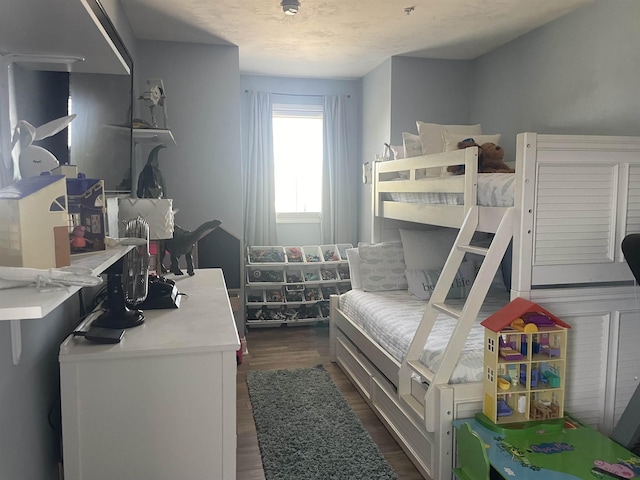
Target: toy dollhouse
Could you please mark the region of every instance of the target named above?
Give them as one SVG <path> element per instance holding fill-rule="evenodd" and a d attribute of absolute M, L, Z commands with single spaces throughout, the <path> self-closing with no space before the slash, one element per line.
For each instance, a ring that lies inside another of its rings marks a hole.
<path fill-rule="evenodd" d="M 558 419 L 563 416 L 567 350 L 567 332 L 570 326 L 536 304 L 522 298 L 517 298 L 481 323 L 485 328 L 484 367 L 485 365 L 483 412 L 494 424 L 505 424 L 525 421 Z"/>
<path fill-rule="evenodd" d="M 81 176 L 77 178 L 67 178 L 68 211 L 71 231 L 70 236 L 71 253 L 83 253 L 88 251 L 105 250 L 105 202 L 104 181 L 97 179 L 89 179 Z M 79 230 L 82 235 L 77 235 Z"/>
<path fill-rule="evenodd" d="M 70 264 L 70 245 L 68 231 L 67 193 L 64 175 L 44 175 L 25 178 L 9 186 L 0 189 L 0 264 L 4 266 L 37 268 L 42 269 L 67 266 Z"/>

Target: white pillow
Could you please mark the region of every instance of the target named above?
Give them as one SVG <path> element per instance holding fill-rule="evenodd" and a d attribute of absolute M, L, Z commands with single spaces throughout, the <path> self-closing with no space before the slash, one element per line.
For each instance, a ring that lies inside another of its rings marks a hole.
<path fill-rule="evenodd" d="M 392 152 L 393 152 L 393 159 L 395 160 L 405 158 L 405 153 L 404 146 L 391 145 L 390 147 Z"/>
<path fill-rule="evenodd" d="M 450 132 L 447 130 L 442 130 L 442 136 L 443 138 L 445 151 L 450 151 L 457 150 L 459 142 L 470 138 L 479 145 L 489 142 L 499 145 L 501 138 L 501 134 L 487 135 L 475 135 L 469 136 L 465 134 L 459 134 Z"/>
<path fill-rule="evenodd" d="M 407 280 L 409 292 L 420 300 L 429 300 L 434 290 L 442 270 L 411 270 L 407 269 L 405 273 Z M 453 299 L 466 298 L 470 291 L 478 271 L 472 261 L 464 259 L 459 269 L 450 288 L 446 298 Z"/>
<path fill-rule="evenodd" d="M 414 296 L 421 300 L 429 300 L 435 288 L 437 282 L 442 270 L 429 270 L 425 271 L 419 270 L 406 270 L 405 274 L 407 279 L 409 292 Z M 466 298 L 471 284 L 474 280 L 466 277 L 462 274 L 461 270 L 459 270 L 450 288 L 446 298 L 453 299 Z"/>
<path fill-rule="evenodd" d="M 346 253 L 349 267 L 351 284 L 352 289 L 362 289 L 361 276 L 360 266 L 361 262 L 358 252 L 358 248 L 350 248 L 346 250 Z"/>
<path fill-rule="evenodd" d="M 419 135 L 413 134 L 406 132 L 402 133 L 403 138 L 403 142 L 405 158 L 409 158 L 423 155 L 422 148 L 421 140 Z"/>
<path fill-rule="evenodd" d="M 442 129 L 446 130 L 452 133 L 465 135 L 465 138 L 482 134 L 481 124 L 471 125 L 444 125 L 432 123 L 428 123 L 417 121 L 417 125 L 423 154 L 425 155 L 444 152 L 444 142 L 442 136 Z"/>
<path fill-rule="evenodd" d="M 404 260 L 403 248 L 401 242 L 386 242 L 375 244 L 358 246 L 358 252 L 360 259 L 360 269 L 362 288 L 365 291 L 374 291 L 405 290 L 408 286 L 405 274 L 406 266 Z"/>
<path fill-rule="evenodd" d="M 450 252 L 458 233 L 458 229 L 444 228 L 439 228 L 430 230 L 418 230 L 400 229 L 400 234 L 402 242 L 404 257 L 404 261 L 408 269 L 413 270 L 438 270 L 442 268 Z"/>

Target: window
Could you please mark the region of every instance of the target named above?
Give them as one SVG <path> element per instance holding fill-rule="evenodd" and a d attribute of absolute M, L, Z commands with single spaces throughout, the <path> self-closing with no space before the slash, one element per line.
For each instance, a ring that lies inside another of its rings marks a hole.
<path fill-rule="evenodd" d="M 321 209 L 322 187 L 323 131 L 323 113 L 321 105 L 274 104 L 272 109 L 275 187 L 275 206 L 277 214 L 295 214 L 302 217 L 319 216 Z"/>

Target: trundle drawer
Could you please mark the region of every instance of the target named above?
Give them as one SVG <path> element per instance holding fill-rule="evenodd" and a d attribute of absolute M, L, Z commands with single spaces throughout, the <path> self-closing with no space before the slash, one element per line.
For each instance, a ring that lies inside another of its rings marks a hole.
<path fill-rule="evenodd" d="M 336 348 L 337 362 L 349 375 L 357 385 L 362 394 L 367 400 L 371 400 L 371 380 L 374 369 L 369 362 L 345 336 L 340 332 L 338 332 L 336 344 Z"/>
<path fill-rule="evenodd" d="M 427 467 L 433 464 L 433 446 L 422 429 L 415 425 L 411 421 L 403 411 L 397 402 L 395 393 L 380 380 L 377 378 L 373 378 L 372 383 L 372 399 L 374 407 L 384 419 L 387 427 L 400 438 L 400 442 L 410 456 L 421 465 L 422 469 L 428 473 L 431 469 Z"/>

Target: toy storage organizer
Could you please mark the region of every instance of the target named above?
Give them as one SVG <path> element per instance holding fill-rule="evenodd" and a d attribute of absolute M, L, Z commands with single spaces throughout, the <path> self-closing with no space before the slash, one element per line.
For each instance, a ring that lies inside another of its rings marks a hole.
<path fill-rule="evenodd" d="M 333 245 L 297 246 L 251 246 L 247 248 L 246 279 L 245 289 L 246 321 L 247 326 L 268 326 L 295 323 L 310 323 L 329 319 L 329 299 L 332 294 L 343 293 L 351 289 L 350 276 L 346 253 L 346 249 L 351 248 L 352 244 L 332 244 Z"/>

